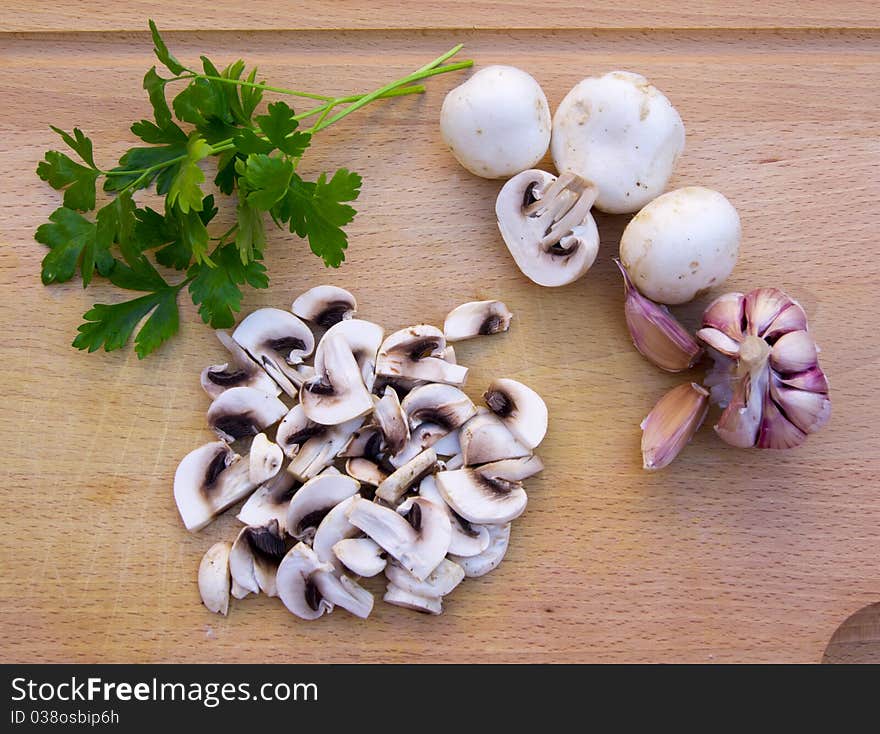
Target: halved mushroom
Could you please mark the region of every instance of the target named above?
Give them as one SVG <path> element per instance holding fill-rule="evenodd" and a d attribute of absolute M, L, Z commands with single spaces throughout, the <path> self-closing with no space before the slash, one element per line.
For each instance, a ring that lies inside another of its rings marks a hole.
<path fill-rule="evenodd" d="M 342 288 L 330 285 L 322 285 L 309 289 L 294 300 L 291 309 L 293 314 L 322 328 L 327 329 L 344 320 L 351 319 L 356 312 L 357 306 L 356 300 L 350 292 Z"/>
<path fill-rule="evenodd" d="M 391 454 L 395 454 L 402 450 L 410 436 L 410 429 L 396 392 L 392 387 L 386 387 L 383 396 L 379 398 L 374 396 L 374 417 L 384 437 L 386 447 Z"/>
<path fill-rule="evenodd" d="M 459 556 L 466 557 L 477 555 L 481 553 L 489 546 L 490 536 L 486 526 L 480 525 L 473 525 L 456 514 L 447 503 L 437 488 L 434 475 L 424 477 L 419 486 L 419 495 L 443 508 L 446 512 L 451 524 L 452 534 L 448 553 Z"/>
<path fill-rule="evenodd" d="M 429 614 L 438 615 L 442 613 L 442 600 L 438 597 L 425 597 L 409 593 L 393 584 L 389 583 L 386 588 L 386 592 L 382 600 L 390 604 Z"/>
<path fill-rule="evenodd" d="M 322 361 L 315 378 L 304 383 L 300 392 L 300 398 L 305 414 L 310 420 L 323 425 L 337 425 L 373 411 L 373 404 L 371 396 L 364 384 L 359 368 L 347 341 L 340 334 L 324 336 L 321 342 L 322 350 Z"/>
<path fill-rule="evenodd" d="M 432 423 L 445 428 L 447 433 L 458 428 L 476 414 L 476 407 L 467 395 L 458 388 L 444 384 L 431 383 L 417 388 L 408 394 L 401 404 L 411 427 L 415 428 L 423 423 Z"/>
<path fill-rule="evenodd" d="M 525 171 L 511 178 L 502 188 L 497 198 L 495 210 L 499 229 L 505 242 L 519 269 L 536 284 L 551 287 L 566 285 L 583 276 L 595 260 L 599 245 L 599 234 L 590 210 L 598 194 L 598 189 L 590 182 L 570 172 L 564 173 L 557 178 L 546 172 L 534 169 Z"/>
<path fill-rule="evenodd" d="M 283 456 L 281 448 L 276 444 L 268 440 L 264 433 L 259 433 L 252 442 L 249 453 L 249 478 L 256 484 L 262 484 L 276 475 L 282 466 Z"/>
<path fill-rule="evenodd" d="M 544 468 L 537 456 L 531 456 L 521 459 L 510 459 L 474 468 L 440 472 L 436 476 L 437 487 L 442 496 L 454 511 L 470 522 L 481 524 L 501 524 L 511 521 L 523 513 L 527 503 L 527 496 L 520 481 Z"/>
<path fill-rule="evenodd" d="M 465 340 L 484 335 L 491 335 L 508 331 L 513 314 L 502 301 L 494 300 L 487 300 L 464 303 L 451 311 L 446 317 L 443 330 L 446 340 L 452 342 Z"/>
<path fill-rule="evenodd" d="M 511 523 L 503 525 L 486 525 L 490 538 L 489 545 L 484 551 L 477 555 L 465 557 L 450 554 L 450 559 L 459 564 L 463 569 L 467 577 L 480 577 L 495 569 L 502 561 L 508 548 L 511 528 Z"/>
<path fill-rule="evenodd" d="M 369 538 L 345 538 L 333 545 L 333 552 L 339 562 L 346 568 L 356 575 L 363 577 L 372 577 L 383 571 L 387 564 L 385 553 L 379 545 Z"/>
<path fill-rule="evenodd" d="M 314 436 L 322 434 L 327 431 L 327 427 L 310 420 L 306 415 L 302 405 L 298 403 L 289 411 L 281 421 L 276 432 L 276 442 L 288 458 L 292 459 L 299 453 L 301 446 Z"/>
<path fill-rule="evenodd" d="M 400 330 L 388 336 L 382 344 L 377 357 L 376 371 L 377 375 L 430 381 L 455 385 L 464 385 L 468 369 L 445 360 L 446 341 L 442 332 L 435 327 L 423 324 Z"/>
<path fill-rule="evenodd" d="M 543 399 L 533 390 L 522 383 L 508 378 L 498 378 L 491 383 L 484 397 L 489 409 L 498 416 L 518 441 L 532 450 L 540 444 L 546 433 L 548 421 L 547 407 Z"/>
<path fill-rule="evenodd" d="M 287 532 L 295 538 L 299 540 L 312 538 L 317 528 L 328 513 L 343 500 L 356 494 L 359 488 L 359 483 L 350 477 L 340 474 L 323 474 L 307 481 L 296 493 L 290 501 L 286 520 Z"/>
<path fill-rule="evenodd" d="M 229 560 L 231 544 L 227 542 L 218 542 L 210 547 L 201 560 L 198 573 L 198 584 L 201 598 L 206 607 L 212 612 L 226 615 L 228 611 L 230 588 L 230 575 Z"/>
<path fill-rule="evenodd" d="M 274 521 L 278 523 L 279 528 L 282 533 L 286 532 L 286 518 L 290 500 L 301 485 L 292 474 L 285 470 L 281 470 L 276 475 L 256 489 L 244 504 L 236 518 L 244 524 L 257 527 L 267 525 Z"/>
<path fill-rule="evenodd" d="M 379 325 L 372 322 L 358 319 L 350 319 L 338 323 L 327 331 L 316 349 L 314 364 L 315 371 L 320 375 L 324 370 L 324 340 L 340 337 L 346 342 L 360 370 L 362 379 L 368 391 L 372 390 L 374 384 L 377 354 L 384 336 L 384 329 Z"/>
<path fill-rule="evenodd" d="M 287 407 L 275 396 L 250 387 L 234 387 L 223 392 L 212 402 L 207 414 L 209 427 L 223 440 L 229 442 L 256 435 L 268 427 L 279 421 L 287 412 Z"/>
<path fill-rule="evenodd" d="M 376 488 L 375 496 L 389 504 L 396 504 L 408 490 L 419 483 L 424 477 L 433 473 L 437 465 L 437 455 L 433 448 L 428 448 L 391 474 Z"/>
<path fill-rule="evenodd" d="M 409 593 L 424 597 L 439 598 L 451 593 L 461 582 L 465 577 L 465 573 L 462 567 L 457 563 L 444 558 L 438 566 L 423 580 L 419 580 L 397 563 L 388 563 L 385 568 L 386 578 L 395 586 Z"/>
<path fill-rule="evenodd" d="M 499 417 L 486 409 L 480 408 L 475 416 L 462 426 L 460 433 L 460 443 L 464 464 L 468 466 L 477 465 L 504 459 L 522 457 L 531 454 L 530 449 L 520 444 Z"/>
<path fill-rule="evenodd" d="M 360 457 L 347 459 L 346 466 L 346 474 L 347 474 L 361 483 L 373 487 L 377 487 L 387 479 L 388 475 L 380 466 L 371 460 Z"/>
<path fill-rule="evenodd" d="M 213 399 L 217 398 L 223 391 L 233 387 L 251 387 L 272 395 L 278 395 L 281 391 L 279 387 L 275 382 L 232 338 L 228 332 L 219 330 L 214 332 L 218 339 L 230 352 L 231 358 L 229 362 L 206 367 L 201 374 L 201 384 L 206 393 Z"/>
<path fill-rule="evenodd" d="M 194 532 L 206 526 L 218 514 L 253 491 L 257 485 L 249 479 L 249 465 L 225 443 L 219 441 L 206 444 L 192 451 L 183 458 L 176 471 L 174 481 L 174 496 L 180 514 L 186 528 Z"/>
<path fill-rule="evenodd" d="M 243 598 L 249 593 L 257 594 L 261 591 L 268 596 L 277 596 L 276 581 L 276 574 L 279 563 L 286 553 L 287 548 L 277 520 L 272 520 L 268 525 L 260 527 L 243 527 L 232 546 L 229 558 L 230 573 L 237 586 L 233 593 L 236 598 Z"/>
<path fill-rule="evenodd" d="M 349 421 L 332 426 L 321 426 L 321 430 L 310 437 L 300 448 L 288 466 L 286 470 L 302 481 L 309 480 L 331 465 L 334 460 L 350 440 L 355 431 L 360 427 L 363 421 L 363 417 L 358 417 Z"/>
<path fill-rule="evenodd" d="M 405 518 L 393 510 L 358 497 L 353 503 L 348 512 L 349 521 L 363 531 L 397 560 L 418 579 L 423 580 L 439 565 L 448 550 L 452 532 L 449 520 L 443 509 L 423 498 L 414 499 Z"/>
<path fill-rule="evenodd" d="M 312 354 L 315 345 L 314 336 L 308 326 L 291 312 L 273 308 L 262 308 L 248 315 L 233 332 L 232 337 L 270 376 L 289 396 L 295 397 L 301 384 L 312 374 L 310 369 L 299 369 L 303 359 Z"/>
<path fill-rule="evenodd" d="M 390 457 L 389 462 L 394 468 L 399 468 L 410 461 L 417 455 L 428 448 L 437 445 L 453 432 L 442 426 L 427 422 L 419 425 L 411 431 L 410 439 L 399 453 Z"/>
<path fill-rule="evenodd" d="M 372 609 L 373 596 L 346 576 L 334 576 L 332 565 L 320 561 L 313 550 L 301 541 L 289 551 L 279 566 L 276 579 L 278 595 L 289 611 L 306 620 L 315 619 L 332 610 L 337 605 L 362 618 L 367 617 Z"/>

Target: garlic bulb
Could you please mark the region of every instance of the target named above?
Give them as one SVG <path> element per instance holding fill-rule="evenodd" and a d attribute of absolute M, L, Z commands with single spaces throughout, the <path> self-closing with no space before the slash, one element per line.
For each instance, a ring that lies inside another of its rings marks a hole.
<path fill-rule="evenodd" d="M 703 325 L 696 336 L 711 347 L 715 365 L 706 378 L 712 400 L 725 408 L 714 429 L 724 441 L 734 446 L 783 449 L 801 445 L 809 433 L 815 432 L 827 422 L 831 410 L 827 380 L 818 363 L 818 350 L 807 328 L 807 317 L 802 307 L 777 288 L 760 288 L 745 294 L 729 293 L 713 301 L 704 312 Z"/>

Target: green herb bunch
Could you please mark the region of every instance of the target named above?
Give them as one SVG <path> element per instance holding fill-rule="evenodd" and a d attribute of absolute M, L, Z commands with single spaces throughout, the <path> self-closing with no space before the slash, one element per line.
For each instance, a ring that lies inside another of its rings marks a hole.
<path fill-rule="evenodd" d="M 78 268 L 85 288 L 99 275 L 119 288 L 144 294 L 116 304 L 98 304 L 86 312 L 72 346 L 92 352 L 102 347 L 107 351 L 123 348 L 135 331 L 135 350 L 141 358 L 151 353 L 179 330 L 178 294 L 186 287 L 204 322 L 215 328 L 231 328 L 242 299 L 242 287 L 267 288 L 270 281 L 263 261 L 266 213 L 275 223 L 308 240 L 311 250 L 330 267 L 340 266 L 348 243 L 343 227 L 351 222 L 357 211 L 349 204 L 358 198 L 362 177 L 344 168 L 309 182 L 297 173 L 298 164 L 317 133 L 374 100 L 423 92 L 420 79 L 472 66 L 472 61 L 444 63 L 461 49 L 460 45 L 409 75 L 362 96 L 332 97 L 266 85 L 240 59 L 221 70 L 204 55 L 200 71 L 183 65 L 171 53 L 151 20 L 155 56 L 171 76 L 162 77 L 154 65 L 142 82 L 152 105 L 154 119 L 135 122 L 130 130 L 147 145 L 130 148 L 109 171 L 96 165 L 92 141 L 75 127 L 72 134 L 52 127 L 81 162 L 59 151 L 48 151 L 36 170 L 39 177 L 63 193 L 63 203 L 36 232 L 36 240 L 50 248 L 42 263 L 43 284 L 70 281 Z M 212 182 L 218 193 L 235 199 L 236 224 L 217 235 L 209 228 L 223 198 L 206 192 L 201 160 L 216 158 L 217 173 Z M 257 113 L 266 91 L 315 101 L 312 107 L 298 114 L 284 100 L 270 103 L 262 114 Z M 164 201 L 163 211 L 137 205 L 135 192 L 153 186 Z M 82 214 L 95 211 L 99 179 L 110 198 L 91 218 Z M 183 273 L 171 283 L 156 269 L 149 256 L 165 268 Z M 168 86 L 179 83 L 183 85 L 168 105 Z M 301 121 L 314 118 L 312 126 L 302 130 Z"/>

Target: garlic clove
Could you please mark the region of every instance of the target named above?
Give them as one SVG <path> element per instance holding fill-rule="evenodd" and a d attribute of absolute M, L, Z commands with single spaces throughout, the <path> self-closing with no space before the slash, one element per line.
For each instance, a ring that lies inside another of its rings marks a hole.
<path fill-rule="evenodd" d="M 808 332 L 801 330 L 787 333 L 778 339 L 771 349 L 770 360 L 772 367 L 783 374 L 796 373 L 802 372 L 816 366 L 818 357 L 815 343 Z"/>
<path fill-rule="evenodd" d="M 819 393 L 826 393 L 830 390 L 826 375 L 821 368 L 817 365 L 801 373 L 780 378 L 780 382 L 787 386 L 802 390 Z"/>
<path fill-rule="evenodd" d="M 803 330 L 807 331 L 807 319 L 806 314 L 801 306 L 796 302 L 792 301 L 790 305 L 781 311 L 763 333 L 762 336 L 765 340 L 772 340 L 790 332 Z"/>
<path fill-rule="evenodd" d="M 704 327 L 696 332 L 696 336 L 712 348 L 728 357 L 736 357 L 739 353 L 740 347 L 740 343 L 736 341 L 720 330 L 710 327 Z"/>
<path fill-rule="evenodd" d="M 748 373 L 735 382 L 729 404 L 720 417 L 715 427 L 716 432 L 722 440 L 736 447 L 747 448 L 754 446 L 757 440 L 762 418 L 763 397 L 767 391 L 769 378 L 769 370 L 766 366 L 755 373 Z"/>
<path fill-rule="evenodd" d="M 708 391 L 695 383 L 685 383 L 674 388 L 661 398 L 641 424 L 643 433 L 641 445 L 644 469 L 649 470 L 661 469 L 671 463 L 678 454 L 690 440 L 705 418 L 708 408 Z"/>
<path fill-rule="evenodd" d="M 702 349 L 695 339 L 674 317 L 667 308 L 652 301 L 638 292 L 621 262 L 616 258 L 615 262 L 623 275 L 625 290 L 625 316 L 632 340 L 636 348 L 642 355 L 656 366 L 667 371 L 674 372 L 686 370 L 694 364 L 702 353 Z"/>
<path fill-rule="evenodd" d="M 801 444 L 806 438 L 806 434 L 785 417 L 771 398 L 769 393 L 765 393 L 763 404 L 763 414 L 755 445 L 757 448 L 772 449 L 786 449 L 793 448 Z"/>
<path fill-rule="evenodd" d="M 778 380 L 772 380 L 770 387 L 770 393 L 773 400 L 784 413 L 788 420 L 805 433 L 811 433 L 816 431 L 824 425 L 830 417 L 831 407 L 830 401 L 826 395 L 822 393 L 796 389 L 779 384 Z"/>
<path fill-rule="evenodd" d="M 748 322 L 747 333 L 756 336 L 763 336 L 768 327 L 782 312 L 794 303 L 784 292 L 776 288 L 765 287 L 750 291 L 745 297 L 745 316 Z"/>
<path fill-rule="evenodd" d="M 733 292 L 720 296 L 707 306 L 703 316 L 702 323 L 704 327 L 710 327 L 716 329 L 737 342 L 743 339 L 743 328 L 745 297 L 743 293 Z"/>

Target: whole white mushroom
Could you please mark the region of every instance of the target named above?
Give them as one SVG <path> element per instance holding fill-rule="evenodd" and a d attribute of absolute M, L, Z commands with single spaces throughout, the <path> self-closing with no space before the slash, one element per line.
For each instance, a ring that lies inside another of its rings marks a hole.
<path fill-rule="evenodd" d="M 686 187 L 663 194 L 645 206 L 629 223 L 623 233 L 620 244 L 620 260 L 639 291 L 652 300 L 665 304 L 679 304 L 687 302 L 706 289 L 719 285 L 730 275 L 737 261 L 741 236 L 740 218 L 732 204 L 719 192 L 703 187 Z"/>
<path fill-rule="evenodd" d="M 628 213 L 637 211 L 665 190 L 685 143 L 685 129 L 679 114 L 664 95 L 641 75 L 624 71 L 613 71 L 602 76 L 583 79 L 563 99 L 554 115 L 551 148 L 552 156 L 558 172 L 571 171 L 595 184 L 599 191 L 595 205 L 599 210 L 611 213 Z"/>
<path fill-rule="evenodd" d="M 486 178 L 505 178 L 534 167 L 547 151 L 551 133 L 551 116 L 546 96 L 535 79 L 526 72 L 511 66 L 493 65 L 476 72 L 469 80 L 449 92 L 444 100 L 441 111 L 440 124 L 443 139 L 461 165 L 474 174 Z"/>

